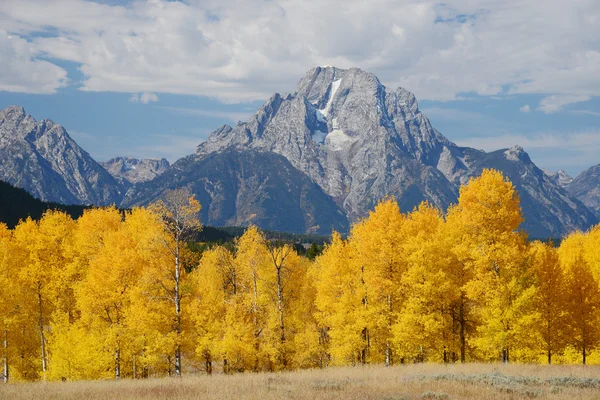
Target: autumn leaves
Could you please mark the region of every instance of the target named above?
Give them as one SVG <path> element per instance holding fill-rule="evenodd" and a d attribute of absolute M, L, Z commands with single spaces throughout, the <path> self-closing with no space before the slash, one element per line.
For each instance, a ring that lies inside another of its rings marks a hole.
<path fill-rule="evenodd" d="M 576 233 L 567 238 L 557 250 L 550 244 L 536 242 L 528 243 L 525 234 L 517 230 L 521 220 L 518 195 L 513 186 L 497 171 L 488 170 L 461 189 L 459 203 L 449 209 L 446 217 L 426 203 L 408 214 L 401 214 L 394 200 L 383 200 L 367 219 L 355 225 L 346 241 L 335 235 L 323 255 L 316 260 L 316 324 L 327 329 L 328 349 L 332 364 L 477 361 L 562 362 L 585 362 L 590 350 L 599 345 L 600 303 L 600 227 L 586 234 Z"/>
<path fill-rule="evenodd" d="M 314 262 L 297 254 L 289 244 L 268 242 L 258 229 L 251 227 L 230 246 L 213 246 L 200 256 L 190 252 L 184 242 L 187 234 L 200 226 L 196 218 L 200 205 L 186 193 L 173 193 L 161 203 L 150 208 L 136 208 L 125 213 L 109 208 L 88 210 L 77 222 L 60 212 L 48 212 L 40 221 L 24 220 L 12 231 L 0 225 L 0 328 L 5 377 L 12 380 L 61 379 L 88 379 L 174 375 L 191 370 L 234 372 L 276 370 L 373 363 L 489 361 L 552 362 L 576 363 L 599 360 L 600 330 L 600 228 L 570 236 L 557 248 L 541 242 L 531 242 L 517 229 L 522 219 L 516 189 L 497 171 L 486 171 L 461 189 L 459 203 L 445 215 L 426 203 L 404 215 L 392 199 L 383 199 L 368 217 L 354 225 L 347 239 L 334 232 L 330 243 Z"/>

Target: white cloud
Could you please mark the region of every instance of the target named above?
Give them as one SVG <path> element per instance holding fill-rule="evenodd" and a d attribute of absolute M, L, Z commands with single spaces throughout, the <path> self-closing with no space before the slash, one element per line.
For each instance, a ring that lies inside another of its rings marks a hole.
<path fill-rule="evenodd" d="M 0 90 L 12 92 L 37 93 L 44 94 L 54 93 L 57 89 L 65 85 L 67 80 L 67 72 L 63 69 L 47 61 L 36 59 L 34 50 L 32 44 L 19 37 L 0 30 L 0 80 Z"/>
<path fill-rule="evenodd" d="M 144 92 L 139 94 L 135 93 L 130 97 L 129 101 L 133 103 L 138 103 L 147 104 L 151 102 L 157 102 L 159 99 L 157 95 L 153 93 Z"/>
<path fill-rule="evenodd" d="M 600 112 L 588 110 L 570 110 L 569 113 L 574 114 L 583 115 L 587 115 L 596 116 L 600 117 Z"/>
<path fill-rule="evenodd" d="M 360 67 L 378 75 L 384 83 L 393 86 L 401 85 L 414 92 L 419 99 L 453 100 L 466 91 L 492 96 L 507 92 L 573 96 L 598 96 L 600 92 L 600 25 L 598 21 L 600 3 L 593 0 L 574 0 L 576 4 L 559 0 L 536 0 L 508 4 L 505 0 L 448 0 L 442 5 L 434 1 L 356 0 L 322 0 L 317 7 L 309 7 L 301 0 L 262 1 L 210 0 L 168 1 L 164 0 L 134 1 L 128 7 L 107 5 L 79 0 L 3 0 L 0 4 L 0 26 L 18 36 L 27 37 L 34 32 L 45 32 L 27 44 L 38 54 L 79 63 L 84 76 L 83 91 L 153 92 L 204 95 L 231 102 L 265 99 L 274 92 L 291 91 L 299 78 L 312 66 L 328 64 L 344 67 Z M 54 76 L 54 88 L 60 87 L 60 79 Z"/>
<path fill-rule="evenodd" d="M 530 106 L 527 104 L 523 106 L 518 109 L 522 112 L 527 113 L 529 113 L 531 110 Z"/>
<path fill-rule="evenodd" d="M 540 102 L 538 109 L 547 114 L 554 113 L 560 111 L 565 107 L 569 105 L 590 100 L 592 96 L 586 95 L 554 95 L 543 98 Z"/>

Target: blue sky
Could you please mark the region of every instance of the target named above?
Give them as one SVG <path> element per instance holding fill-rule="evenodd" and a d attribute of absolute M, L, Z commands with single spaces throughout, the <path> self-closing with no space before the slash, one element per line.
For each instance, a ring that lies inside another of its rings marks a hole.
<path fill-rule="evenodd" d="M 5 0 L 0 3 L 0 106 L 21 105 L 37 119 L 49 118 L 63 125 L 80 145 L 100 161 L 116 156 L 165 157 L 172 161 L 191 152 L 214 128 L 248 118 L 274 92 L 293 92 L 296 83 L 312 66 L 328 64 L 343 68 L 359 67 L 376 74 L 387 87 L 403 86 L 417 95 L 421 108 L 438 130 L 457 144 L 490 150 L 521 144 L 539 166 L 554 171 L 561 168 L 573 175 L 600 161 L 600 5 L 595 1 L 532 1 L 510 4 L 501 0 L 411 1 L 375 0 L 371 2 L 324 0 L 314 5 L 297 0 L 267 1 L 163 1 Z"/>

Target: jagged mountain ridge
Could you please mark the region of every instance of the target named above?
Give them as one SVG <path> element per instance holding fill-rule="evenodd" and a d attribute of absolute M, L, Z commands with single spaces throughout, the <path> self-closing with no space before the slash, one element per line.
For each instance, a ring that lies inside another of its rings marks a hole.
<path fill-rule="evenodd" d="M 564 188 L 568 186 L 574 179 L 573 177 L 572 177 L 562 169 L 559 170 L 555 173 L 542 169 L 543 172 L 556 184 Z"/>
<path fill-rule="evenodd" d="M 24 189 L 41 200 L 69 204 L 83 204 L 108 205 L 120 202 L 123 192 L 120 184 L 100 165 L 71 138 L 63 127 L 47 119 L 38 122 L 31 116 L 26 114 L 22 107 L 10 106 L 0 112 L 0 179 Z"/>
<path fill-rule="evenodd" d="M 170 166 L 169 161 L 164 158 L 139 159 L 131 157 L 116 157 L 104 162 L 99 163 L 116 179 L 123 185 L 128 186 L 138 183 L 150 180 L 166 171 Z"/>
<path fill-rule="evenodd" d="M 281 154 L 294 166 L 308 175 L 345 210 L 351 221 L 364 215 L 385 195 L 394 195 L 404 210 L 410 210 L 422 200 L 426 200 L 443 209 L 457 200 L 458 187 L 486 168 L 496 168 L 503 171 L 513 182 L 521 194 L 523 208 L 526 219 L 524 228 L 536 237 L 557 237 L 576 229 L 585 229 L 598 220 L 580 201 L 571 197 L 559 186 L 557 181 L 543 173 L 519 146 L 488 153 L 470 148 L 457 146 L 432 127 L 426 116 L 420 112 L 415 96 L 403 88 L 389 90 L 373 75 L 359 69 L 344 70 L 333 67 L 315 67 L 299 82 L 295 93 L 286 95 L 274 94 L 250 120 L 232 127 L 225 124 L 197 147 L 196 161 L 229 148 L 240 150 L 250 149 Z"/>
<path fill-rule="evenodd" d="M 389 90 L 373 75 L 359 69 L 344 70 L 333 67 L 317 67 L 309 71 L 292 94 L 275 94 L 248 121 L 232 126 L 225 125 L 213 132 L 207 140 L 199 145 L 195 153 L 178 161 L 152 179 L 142 182 L 149 176 L 125 177 L 132 171 L 131 162 L 123 158 L 106 163 L 118 190 L 127 192 L 120 203 L 124 207 L 147 204 L 160 196 L 167 189 L 182 185 L 191 187 L 203 203 L 203 222 L 214 225 L 242 225 L 252 223 L 268 229 L 301 232 L 329 233 L 332 228 L 347 231 L 349 223 L 367 214 L 382 196 L 394 195 L 406 212 L 425 199 L 442 209 L 456 201 L 459 187 L 486 167 L 502 170 L 520 191 L 526 221 L 523 227 L 535 237 L 558 237 L 576 229 L 584 229 L 597 222 L 596 217 L 581 203 L 560 187 L 559 179 L 540 171 L 519 146 L 488 153 L 456 145 L 432 127 L 426 116 L 419 109 L 415 96 L 403 88 Z"/>
<path fill-rule="evenodd" d="M 566 186 L 566 190 L 573 196 L 581 200 L 588 208 L 594 212 L 598 219 L 600 219 L 600 163 L 582 172 Z"/>
<path fill-rule="evenodd" d="M 344 232 L 348 230 L 349 224 L 345 215 L 330 197 L 325 194 L 310 178 L 293 167 L 287 159 L 278 154 L 248 150 L 239 152 L 234 149 L 228 149 L 218 153 L 210 154 L 198 161 L 193 155 L 179 160 L 168 170 L 153 180 L 134 186 L 127 194 L 123 202 L 125 206 L 147 204 L 159 198 L 164 190 L 185 186 L 190 188 L 202 205 L 201 216 L 204 223 L 217 226 L 245 226 L 253 224 L 265 229 L 301 233 L 329 234 L 333 229 Z"/>

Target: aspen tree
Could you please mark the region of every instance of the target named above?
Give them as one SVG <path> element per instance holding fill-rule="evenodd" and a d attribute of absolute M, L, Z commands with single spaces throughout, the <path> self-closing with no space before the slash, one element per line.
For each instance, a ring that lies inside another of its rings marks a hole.
<path fill-rule="evenodd" d="M 466 248 L 469 260 L 468 266 L 473 272 L 473 278 L 467 285 L 467 296 L 477 302 L 477 313 L 480 319 L 476 344 L 486 357 L 492 357 L 499 351 L 504 362 L 509 362 L 511 349 L 521 337 L 520 332 L 532 329 L 536 322 L 533 307 L 535 292 L 532 277 L 525 259 L 526 240 L 523 234 L 518 231 L 522 218 L 518 194 L 510 181 L 506 180 L 500 172 L 493 170 L 484 170 L 479 178 L 472 178 L 466 186 L 461 187 L 458 205 L 450 211 L 458 213 L 463 229 L 462 241 Z"/>
<path fill-rule="evenodd" d="M 65 242 L 69 239 L 74 223 L 72 219 L 63 212 L 47 211 L 38 223 L 30 219 L 24 221 L 17 226 L 14 233 L 17 246 L 23 251 L 23 266 L 20 270 L 18 278 L 20 282 L 29 292 L 27 301 L 35 305 L 37 326 L 40 350 L 41 377 L 45 382 L 48 365 L 48 349 L 47 334 L 50 324 L 50 317 L 56 306 L 64 307 L 67 302 L 66 298 L 71 296 L 70 292 L 63 293 L 60 289 L 60 284 L 65 266 L 70 262 L 64 256 Z"/>
<path fill-rule="evenodd" d="M 17 286 L 14 278 L 15 270 L 11 260 L 12 244 L 12 235 L 6 224 L 0 223 L 0 304 L 3 304 L 0 308 L 0 328 L 2 347 L 2 373 L 1 378 L 4 383 L 8 383 L 10 378 L 9 365 L 9 331 L 13 328 L 12 323 L 14 318 L 14 314 L 18 312 L 17 303 L 17 294 L 16 296 Z"/>
<path fill-rule="evenodd" d="M 181 283 L 183 270 L 181 265 L 182 257 L 182 246 L 191 233 L 199 231 L 202 227 L 198 218 L 198 214 L 201 208 L 200 204 L 186 187 L 168 191 L 162 196 L 162 199 L 153 204 L 151 209 L 160 216 L 163 222 L 165 229 L 171 236 L 170 240 L 165 240 L 164 243 L 174 259 L 173 289 L 167 291 L 171 297 L 175 307 L 175 331 L 177 338 L 177 342 L 174 356 L 175 370 L 175 376 L 181 376 L 181 346 L 179 342 L 182 329 L 181 310 Z"/>
<path fill-rule="evenodd" d="M 244 299 L 242 304 L 246 304 L 249 310 L 251 338 L 253 349 L 251 353 L 252 364 L 250 368 L 255 371 L 266 368 L 269 363 L 268 349 L 266 336 L 267 328 L 267 306 L 269 301 L 264 279 L 264 272 L 268 267 L 270 257 L 265 237 L 256 226 L 250 226 L 235 242 L 235 262 L 239 271 L 239 278 L 242 283 Z M 247 332 L 243 330 L 233 337 L 241 335 L 246 336 Z"/>
<path fill-rule="evenodd" d="M 403 227 L 403 235 L 406 239 L 401 251 L 406 260 L 407 268 L 399 284 L 402 289 L 403 305 L 397 312 L 396 323 L 393 328 L 394 336 L 394 346 L 400 355 L 419 361 L 426 361 L 427 359 L 448 361 L 450 351 L 454 349 L 454 338 L 452 332 L 453 322 L 450 311 L 451 305 L 454 298 L 453 283 L 448 274 L 448 254 L 440 247 L 441 238 L 439 232 L 444 221 L 439 211 L 426 203 L 422 203 L 419 208 L 409 213 Z"/>
<path fill-rule="evenodd" d="M 583 234 L 579 232 L 570 235 L 562 242 L 558 252 L 564 273 L 565 285 L 567 296 L 567 312 L 569 324 L 569 343 L 581 352 L 582 364 L 586 364 L 589 351 L 600 343 L 600 296 L 599 283 L 595 279 L 590 263 L 586 259 L 585 250 L 587 237 Z"/>
<path fill-rule="evenodd" d="M 379 203 L 366 219 L 352 228 L 350 239 L 350 245 L 355 249 L 356 261 L 360 264 L 361 272 L 360 280 L 364 282 L 365 292 L 363 302 L 366 320 L 365 333 L 369 356 L 373 362 L 384 362 L 386 366 L 393 364 L 392 344 L 392 327 L 395 323 L 397 312 L 401 304 L 400 281 L 406 267 L 404 256 L 401 250 L 404 239 L 401 231 L 406 217 L 401 214 L 397 202 L 387 197 Z"/>
<path fill-rule="evenodd" d="M 542 342 L 548 364 L 552 364 L 552 356 L 564 347 L 566 339 L 567 309 L 565 287 L 565 280 L 557 252 L 552 244 L 535 241 L 530 246 L 529 253 L 533 269 L 536 274 L 538 291 L 535 301 L 535 307 L 540 315 L 540 322 L 536 329 Z"/>
<path fill-rule="evenodd" d="M 315 265 L 316 286 L 315 303 L 317 309 L 316 318 L 320 328 L 320 337 L 323 345 L 329 353 L 327 362 L 336 365 L 354 364 L 367 361 L 364 353 L 365 343 L 363 335 L 365 324 L 361 314 L 363 307 L 364 292 L 362 289 L 364 285 L 360 278 L 361 270 L 359 264 L 352 261 L 353 255 L 350 250 L 348 243 L 342 239 L 339 233 L 333 232 L 331 243 L 325 245 L 323 253 L 316 258 Z"/>

